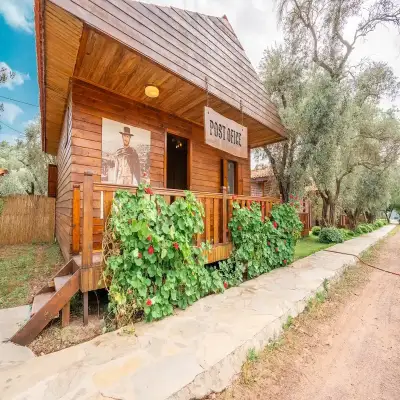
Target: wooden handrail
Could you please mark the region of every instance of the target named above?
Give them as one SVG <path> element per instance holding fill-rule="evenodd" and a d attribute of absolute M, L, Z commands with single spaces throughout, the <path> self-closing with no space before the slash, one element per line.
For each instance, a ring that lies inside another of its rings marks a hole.
<path fill-rule="evenodd" d="M 101 238 L 111 207 L 114 195 L 117 190 L 126 190 L 132 193 L 136 193 L 137 187 L 94 182 L 93 175 L 90 170 L 84 173 L 83 189 L 75 184 L 73 194 L 73 240 L 72 249 L 74 253 L 79 252 L 81 238 L 82 257 L 82 268 L 89 268 L 92 264 L 93 249 L 101 249 Z M 198 246 L 203 241 L 209 241 L 214 245 L 226 245 L 230 243 L 228 224 L 232 216 L 234 199 L 238 202 L 241 207 L 250 207 L 252 201 L 261 204 L 262 219 L 271 212 L 273 204 L 280 203 L 280 199 L 271 197 L 257 197 L 228 194 L 226 187 L 222 187 L 222 193 L 216 193 L 192 191 L 198 201 L 203 204 L 205 212 L 203 219 L 204 223 L 204 233 L 196 235 L 195 241 Z M 163 197 L 165 201 L 169 204 L 179 198 L 185 197 L 185 191 L 181 190 L 162 188 L 152 188 L 154 193 Z M 82 238 L 80 236 L 80 215 L 81 194 L 83 190 L 83 211 Z M 94 207 L 100 210 L 100 218 L 94 218 Z M 99 193 L 93 202 L 95 193 Z"/>

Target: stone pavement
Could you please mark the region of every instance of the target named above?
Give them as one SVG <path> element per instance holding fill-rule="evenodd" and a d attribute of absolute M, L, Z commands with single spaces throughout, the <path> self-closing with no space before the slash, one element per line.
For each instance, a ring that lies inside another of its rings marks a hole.
<path fill-rule="evenodd" d="M 330 253 L 321 251 L 296 262 L 289 267 L 278 269 L 219 294 L 203 298 L 185 311 L 177 311 L 175 315 L 160 321 L 149 324 L 142 323 L 135 325 L 135 335 L 124 334 L 123 330 L 106 334 L 87 342 L 58 352 L 4 367 L 0 366 L 0 391 L 2 399 L 28 399 L 65 400 L 80 399 L 185 400 L 201 398 L 212 391 L 219 391 L 228 385 L 240 370 L 250 348 L 260 349 L 280 334 L 284 323 L 289 315 L 294 317 L 303 311 L 308 299 L 322 289 L 324 279 L 337 279 L 347 266 L 355 262 L 355 257 Z M 359 254 L 368 249 L 393 229 L 392 225 L 336 246 L 331 249 Z"/>
<path fill-rule="evenodd" d="M 29 318 L 30 306 L 22 306 L 18 307 L 0 310 L 0 367 L 27 360 L 34 357 L 33 353 L 29 348 L 18 346 L 12 343 L 3 343 L 6 341 L 18 330 L 19 326 L 25 322 Z"/>

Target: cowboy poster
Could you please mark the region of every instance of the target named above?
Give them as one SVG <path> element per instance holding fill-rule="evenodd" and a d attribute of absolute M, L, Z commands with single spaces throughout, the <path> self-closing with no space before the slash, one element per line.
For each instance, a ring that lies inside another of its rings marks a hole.
<path fill-rule="evenodd" d="M 101 181 L 114 184 L 132 186 L 137 186 L 141 183 L 150 183 L 149 175 L 150 173 L 150 148 L 151 132 L 147 130 L 104 118 L 102 120 L 102 158 Z"/>

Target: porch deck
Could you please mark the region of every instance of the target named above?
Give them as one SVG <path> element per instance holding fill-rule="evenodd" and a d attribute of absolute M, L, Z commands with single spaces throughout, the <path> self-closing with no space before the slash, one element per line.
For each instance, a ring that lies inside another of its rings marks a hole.
<path fill-rule="evenodd" d="M 101 277 L 102 267 L 102 241 L 105 224 L 109 215 L 114 195 L 117 190 L 126 190 L 135 194 L 137 187 L 114 185 L 94 182 L 93 175 L 90 171 L 86 171 L 83 185 L 75 185 L 73 193 L 73 204 L 72 217 L 73 221 L 72 242 L 73 259 L 75 263 L 81 270 L 81 291 L 86 292 L 104 287 Z M 198 200 L 203 204 L 205 212 L 204 219 L 204 233 L 193 238 L 197 246 L 206 241 L 211 242 L 212 248 L 208 256 L 208 262 L 212 263 L 229 258 L 232 248 L 232 244 L 229 233 L 228 224 L 232 216 L 233 206 L 233 195 L 228 195 L 224 186 L 221 193 L 193 192 Z M 236 201 L 243 207 L 249 207 L 252 202 L 260 203 L 263 216 L 268 216 L 272 209 L 273 205 L 280 202 L 280 198 L 235 195 Z M 179 198 L 185 197 L 185 192 L 181 190 L 158 188 L 153 188 L 154 193 L 163 197 L 166 202 L 170 204 Z"/>

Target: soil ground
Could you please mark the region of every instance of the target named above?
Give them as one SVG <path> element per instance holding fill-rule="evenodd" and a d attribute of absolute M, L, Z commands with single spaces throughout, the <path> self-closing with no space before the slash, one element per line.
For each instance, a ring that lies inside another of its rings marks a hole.
<path fill-rule="evenodd" d="M 248 360 L 236 382 L 224 392 L 212 395 L 207 398 L 222 400 L 238 399 L 321 400 L 399 400 L 400 386 L 400 277 L 389 274 L 359 264 L 348 269 L 341 280 L 329 288 L 327 292 L 316 297 L 308 306 L 306 311 L 294 320 L 288 320 L 282 337 L 259 354 L 249 351 Z M 400 227 L 362 258 L 372 264 L 393 271 L 400 272 Z"/>

